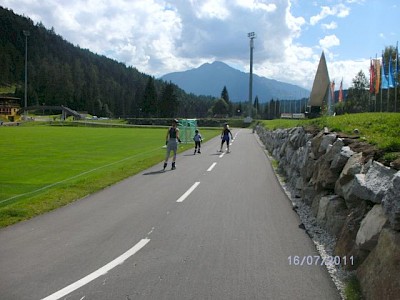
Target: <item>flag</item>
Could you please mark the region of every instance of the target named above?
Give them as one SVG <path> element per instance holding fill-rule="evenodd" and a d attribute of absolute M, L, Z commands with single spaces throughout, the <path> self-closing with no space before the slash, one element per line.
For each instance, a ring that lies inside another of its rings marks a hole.
<path fill-rule="evenodd" d="M 385 69 L 384 58 L 382 54 L 381 74 L 381 89 L 388 89 L 389 87 L 388 77 L 385 73 Z"/>
<path fill-rule="evenodd" d="M 375 59 L 374 61 L 375 67 L 376 76 L 375 77 L 375 94 L 377 95 L 379 92 L 381 81 L 381 65 L 379 59 Z"/>
<path fill-rule="evenodd" d="M 340 84 L 339 94 L 338 101 L 341 102 L 343 101 L 343 91 L 342 89 L 343 77 Z"/>
<path fill-rule="evenodd" d="M 394 77 L 392 63 L 392 58 L 390 54 L 389 58 L 388 73 L 388 88 L 394 88 L 395 84 L 394 86 Z"/>
<path fill-rule="evenodd" d="M 375 92 L 375 70 L 374 65 L 371 59 L 370 61 L 370 86 L 369 90 L 371 94 L 374 94 Z"/>

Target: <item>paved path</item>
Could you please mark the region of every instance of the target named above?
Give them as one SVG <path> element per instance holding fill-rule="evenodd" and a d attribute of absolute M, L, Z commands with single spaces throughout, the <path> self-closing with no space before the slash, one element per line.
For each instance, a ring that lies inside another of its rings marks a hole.
<path fill-rule="evenodd" d="M 154 167 L 111 187 L 77 202 L 31 220 L 0 230 L 0 298 L 6 300 L 19 299 L 165 299 L 341 299 L 324 266 L 290 266 L 288 257 L 318 255 L 311 240 L 298 226 L 300 222 L 278 182 L 268 160 L 253 134 L 247 128 L 233 131 L 236 138 L 231 147 L 232 153 L 221 155 L 217 151 L 220 140 L 216 138 L 203 145 L 202 154 L 193 156 L 192 150 L 179 155 L 176 170 L 163 173 L 161 163 Z"/>

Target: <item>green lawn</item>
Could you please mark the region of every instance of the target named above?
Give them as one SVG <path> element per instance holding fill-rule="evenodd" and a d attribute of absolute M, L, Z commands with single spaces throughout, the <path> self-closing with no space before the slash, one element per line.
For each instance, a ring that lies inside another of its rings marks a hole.
<path fill-rule="evenodd" d="M 0 127 L 0 227 L 18 222 L 69 203 L 139 172 L 163 160 L 166 151 L 162 147 L 165 142 L 166 129 L 140 128 L 102 128 L 80 127 L 34 126 L 20 126 L 16 127 Z M 207 140 L 214 136 L 219 134 L 219 130 L 201 130 L 202 135 Z M 181 151 L 194 146 L 191 144 L 180 144 Z"/>

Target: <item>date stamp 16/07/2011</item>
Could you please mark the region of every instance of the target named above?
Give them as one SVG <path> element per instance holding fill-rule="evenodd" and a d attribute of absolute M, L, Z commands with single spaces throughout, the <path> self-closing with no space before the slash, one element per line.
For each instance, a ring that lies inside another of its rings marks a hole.
<path fill-rule="evenodd" d="M 318 255 L 314 255 L 302 256 L 294 255 L 292 256 L 288 256 L 288 261 L 289 265 L 299 266 L 303 266 L 322 265 L 329 266 L 350 265 L 354 265 L 354 257 L 352 256 L 346 257 L 348 256 L 330 256 L 322 257 Z"/>

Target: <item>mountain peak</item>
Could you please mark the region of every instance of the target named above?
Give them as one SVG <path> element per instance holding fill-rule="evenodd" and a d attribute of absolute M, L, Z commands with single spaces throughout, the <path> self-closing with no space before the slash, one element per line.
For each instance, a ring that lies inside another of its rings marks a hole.
<path fill-rule="evenodd" d="M 166 81 L 170 81 L 176 84 L 187 92 L 199 95 L 210 95 L 215 97 L 219 97 L 224 86 L 227 88 L 231 100 L 236 102 L 241 101 L 248 101 L 248 92 L 249 74 L 238 70 L 221 61 L 215 61 L 211 63 L 205 63 L 197 68 L 181 72 L 168 73 L 160 78 Z M 273 80 L 255 75 L 253 75 L 253 95 L 258 97 L 260 102 L 267 102 L 273 99 L 280 99 L 285 100 L 305 98 L 309 96 L 309 91 L 294 85 Z"/>
<path fill-rule="evenodd" d="M 225 63 L 220 61 L 215 61 L 210 63 L 205 63 L 201 65 L 198 69 L 207 68 L 215 69 L 216 68 L 232 69 L 234 69 Z"/>

